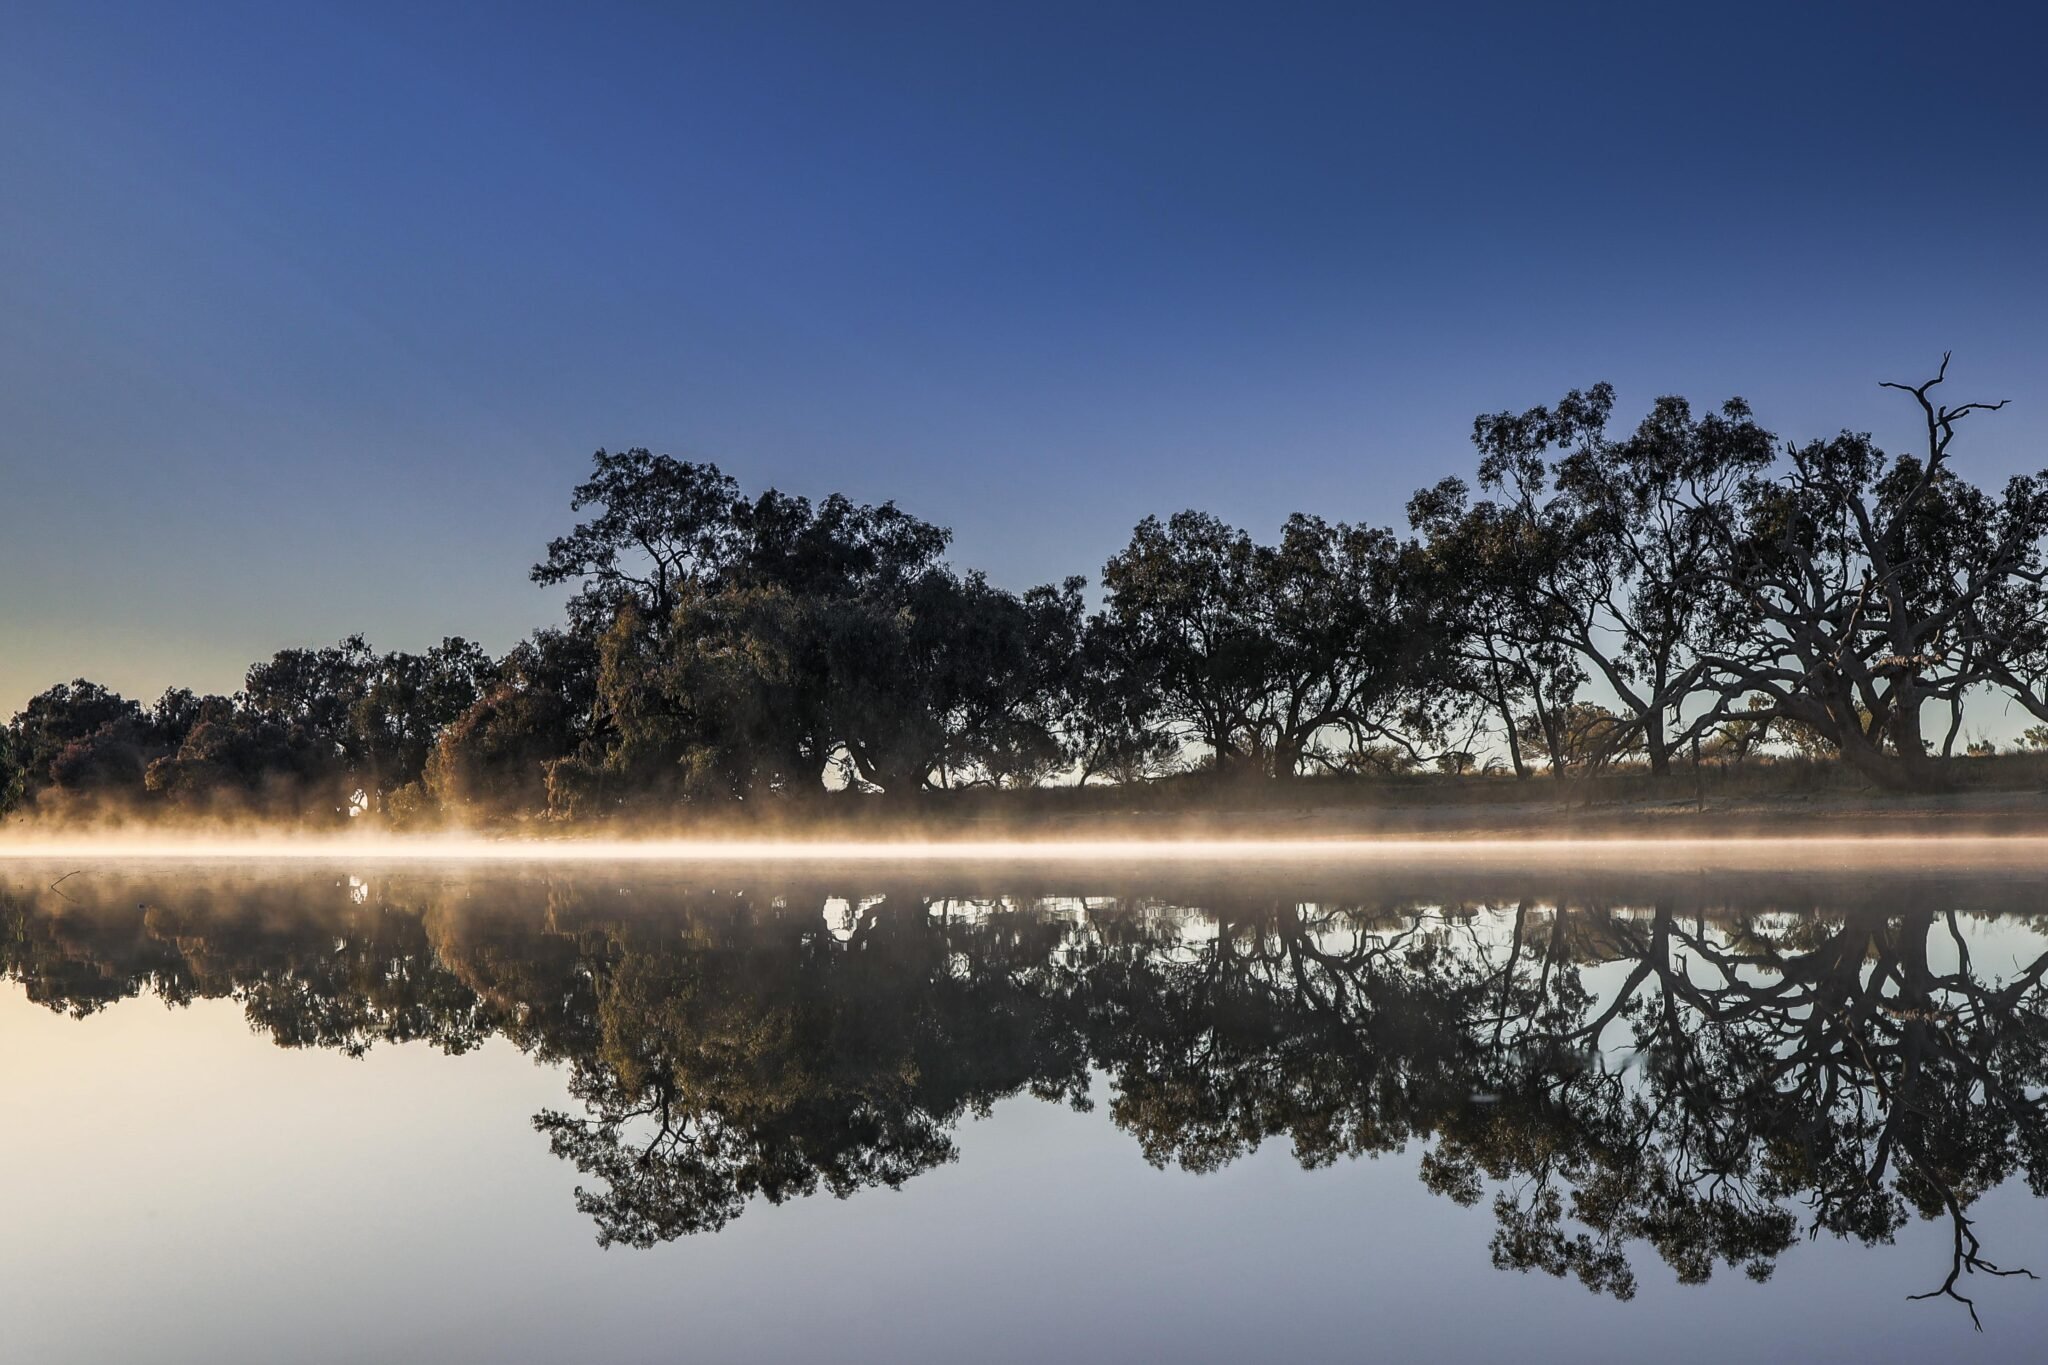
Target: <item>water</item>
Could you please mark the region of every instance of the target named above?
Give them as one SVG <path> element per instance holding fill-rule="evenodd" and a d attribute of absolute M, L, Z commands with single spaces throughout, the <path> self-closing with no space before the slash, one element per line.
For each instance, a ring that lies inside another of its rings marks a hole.
<path fill-rule="evenodd" d="M 85 868 L 0 862 L 0 1295 L 10 1359 L 232 1361 L 1524 1359 L 2009 1359 L 2032 1352 L 2048 1322 L 2048 1282 L 1995 1273 L 2048 1264 L 2048 926 L 2033 859 L 1820 858 L 1791 871 L 1498 855 L 1426 863 L 694 865 L 95 863 Z"/>

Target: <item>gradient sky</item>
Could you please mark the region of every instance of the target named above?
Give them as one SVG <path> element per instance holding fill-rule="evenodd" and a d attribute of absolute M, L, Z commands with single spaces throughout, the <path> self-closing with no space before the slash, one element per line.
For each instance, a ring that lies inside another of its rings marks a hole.
<path fill-rule="evenodd" d="M 1922 377 L 1951 348 L 1958 394 L 2016 401 L 1972 430 L 1959 464 L 1985 480 L 2048 463 L 2048 22 L 2036 6 L 1029 6 L 0 4 L 0 715 L 54 680 L 84 673 L 147 699 L 172 682 L 231 691 L 251 658 L 361 629 L 382 647 L 418 647 L 457 632 L 501 650 L 560 606 L 525 578 L 595 447 L 639 445 L 717 461 L 749 486 L 889 499 L 956 529 L 955 559 L 1012 586 L 1098 568 L 1143 514 L 1199 505 L 1269 535 L 1290 510 L 1392 522 L 1412 488 L 1468 466 L 1471 417 L 1610 378 L 1632 419 L 1658 392 L 1749 397 L 1770 426 L 1803 437 L 1854 426 L 1904 444 L 1911 414 L 1877 380 Z"/>

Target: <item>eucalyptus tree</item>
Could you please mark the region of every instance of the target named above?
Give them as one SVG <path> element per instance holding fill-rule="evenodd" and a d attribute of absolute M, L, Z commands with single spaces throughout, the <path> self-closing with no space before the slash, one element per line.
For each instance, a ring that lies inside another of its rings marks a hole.
<path fill-rule="evenodd" d="M 1972 677 L 1979 676 L 2022 707 L 2037 721 L 2048 722 L 2048 568 L 2039 544 L 1986 593 L 1971 613 L 1970 641 L 1980 662 Z M 2011 508 L 2018 500 L 2010 485 L 2003 504 Z"/>
<path fill-rule="evenodd" d="M 226 697 L 200 698 L 188 729 L 176 749 L 151 763 L 144 774 L 145 789 L 154 796 L 179 804 L 240 807 L 277 800 L 296 805 L 310 777 L 331 773 L 331 763 L 312 760 L 304 745 L 295 743 L 285 726 Z M 339 801 L 338 793 L 328 790 L 329 801 Z"/>
<path fill-rule="evenodd" d="M 359 767 L 364 757 L 362 739 L 351 722 L 379 658 L 360 633 L 327 647 L 285 649 L 248 669 L 240 699 L 242 708 L 282 727 L 295 747 L 303 750 L 312 766 L 338 769 Z"/>
<path fill-rule="evenodd" d="M 1412 752 L 1435 741 L 1441 729 L 1441 710 L 1455 666 L 1456 616 L 1421 548 L 1384 529 L 1355 526 L 1298 514 L 1287 521 L 1278 545 L 1262 558 L 1266 627 L 1275 645 L 1275 689 L 1264 718 L 1277 776 L 1291 776 L 1305 765 L 1342 766 L 1344 756 L 1375 744 L 1393 744 Z"/>
<path fill-rule="evenodd" d="M 1724 512 L 1745 482 L 1770 464 L 1776 444 L 1739 398 L 1698 417 L 1683 398 L 1663 397 L 1630 437 L 1615 440 L 1606 434 L 1615 394 L 1605 383 L 1567 394 L 1556 406 L 1479 417 L 1474 423 L 1481 486 L 1497 495 L 1509 535 L 1528 544 L 1517 562 L 1535 609 L 1527 618 L 1541 641 L 1568 649 L 1606 684 L 1640 738 L 1653 773 L 1667 772 L 1673 752 L 1718 726 L 1730 694 L 1715 670 L 1714 634 L 1737 615 L 1726 599 Z"/>
<path fill-rule="evenodd" d="M 1118 785 L 1136 786 L 1168 774 L 1180 765 L 1183 737 L 1162 720 L 1162 704 L 1154 686 L 1154 660 L 1135 647 L 1131 622 L 1099 611 L 1087 619 L 1079 637 L 1069 729 L 1069 746 L 1077 766 L 1076 785 L 1084 785 L 1098 777 Z"/>
<path fill-rule="evenodd" d="M 88 679 L 54 685 L 30 699 L 11 721 L 11 746 L 24 793 L 29 797 L 49 788 L 100 795 L 139 793 L 146 764 L 162 750 L 150 718 L 138 703 Z"/>
<path fill-rule="evenodd" d="M 920 790 L 936 781 L 944 785 L 1024 782 L 1043 775 L 1066 762 L 1065 719 L 1081 625 L 1080 582 L 1039 588 L 1020 596 L 990 585 L 984 576 L 933 569 L 902 595 L 859 595 L 831 602 L 825 620 L 830 670 L 827 697 L 833 735 L 860 780 L 896 794 Z"/>
<path fill-rule="evenodd" d="M 1156 720 L 1206 745 L 1220 767 L 1254 766 L 1287 778 L 1312 765 L 1338 766 L 1343 755 L 1378 741 L 1411 750 L 1431 737 L 1450 668 L 1451 611 L 1436 593 L 1421 551 L 1381 529 L 1352 526 L 1298 514 L 1288 520 L 1278 545 L 1264 546 L 1212 516 L 1192 511 L 1139 523 L 1128 546 L 1104 568 L 1106 601 L 1102 634 L 1135 674 L 1126 694 L 1146 697 Z"/>
<path fill-rule="evenodd" d="M 492 813 L 563 808 L 556 788 L 594 775 L 595 764 L 577 768 L 582 756 L 601 742 L 596 720 L 599 665 L 599 643 L 578 631 L 549 628 L 535 632 L 486 669 L 456 643 L 442 659 L 449 676 L 443 681 L 452 699 L 468 681 L 478 688 L 477 700 L 438 728 L 416 786 L 407 784 L 403 808 L 429 798 L 451 809 Z"/>
<path fill-rule="evenodd" d="M 750 501 L 742 500 L 732 508 L 733 528 L 723 581 L 745 586 L 776 586 L 797 594 L 901 593 L 942 562 L 952 533 L 897 507 L 895 503 L 861 504 L 835 492 L 814 505 L 809 499 L 769 489 Z"/>
<path fill-rule="evenodd" d="M 1930 701 L 1952 701 L 1986 680 L 2024 681 L 2024 637 L 2001 639 L 1995 626 L 2017 593 L 2040 583 L 2042 536 L 2048 532 L 2048 488 L 2041 475 L 2013 478 L 1995 498 L 1963 479 L 1952 466 L 1954 437 L 1964 418 L 2003 407 L 2003 402 L 1944 405 L 1933 391 L 1946 380 L 1947 358 L 1934 378 L 1919 385 L 1886 384 L 1913 396 L 1926 421 L 1924 453 L 1889 457 L 1864 434 L 1847 433 L 1793 447 L 1784 475 L 1748 479 L 1736 515 L 1722 525 L 1731 552 L 1718 564 L 1732 609 L 1727 649 L 1715 659 L 1734 688 L 1765 697 L 1769 713 L 1807 728 L 1873 781 L 1896 789 L 1929 789 L 1944 783 L 1923 736 L 1923 707 Z"/>
<path fill-rule="evenodd" d="M 816 619 L 818 601 L 780 585 L 734 587 L 715 593 L 693 595 L 678 609 L 673 639 L 663 659 L 658 685 L 686 725 L 687 738 L 675 760 L 685 766 L 684 784 L 689 793 L 757 800 L 770 795 L 799 796 L 819 791 L 832 747 L 823 691 L 828 665 Z"/>
<path fill-rule="evenodd" d="M 542 585 L 579 584 L 570 604 L 571 622 L 588 635 L 601 631 L 630 599 L 653 631 L 665 631 L 685 589 L 724 561 L 734 540 L 738 485 L 714 465 L 683 461 L 637 448 L 616 454 L 599 449 L 593 454 L 591 476 L 573 489 L 571 511 L 596 510 L 596 514 L 548 544 L 546 557 L 531 569 L 531 580 Z"/>
<path fill-rule="evenodd" d="M 444 808 L 454 813 L 475 809 L 487 813 L 548 809 L 553 767 L 573 754 L 577 742 L 576 718 L 560 692 L 523 686 L 502 680 L 442 730 L 424 766 L 422 785 Z"/>
<path fill-rule="evenodd" d="M 9 723 L 13 752 L 29 794 L 54 782 L 53 769 L 67 751 L 93 745 L 95 740 L 138 733 L 146 722 L 139 704 L 94 682 L 81 678 L 69 683 L 59 683 L 32 697 Z"/>
<path fill-rule="evenodd" d="M 949 533 L 888 503 L 870 506 L 836 494 L 817 503 L 771 489 L 751 499 L 715 469 L 632 452 L 600 459 L 599 476 L 577 490 L 577 506 L 602 504 L 604 513 L 552 545 L 536 579 L 583 582 L 579 618 L 598 639 L 597 754 L 604 778 L 622 791 L 667 799 L 740 798 L 816 792 L 835 757 L 860 782 L 900 796 L 938 781 L 1022 781 L 1062 766 L 1082 618 L 1079 580 L 1018 596 L 944 565 Z"/>
<path fill-rule="evenodd" d="M 472 707 L 496 681 L 497 665 L 480 646 L 459 637 L 450 637 L 423 653 L 392 652 L 377 657 L 368 669 L 359 694 L 349 712 L 348 724 L 361 757 L 363 779 L 375 793 L 387 792 L 419 779 L 440 733 Z"/>
<path fill-rule="evenodd" d="M 1039 585 L 1015 595 L 990 587 L 976 576 L 969 576 L 986 607 L 972 612 L 970 636 L 961 642 L 970 659 L 966 674 L 973 682 L 948 716 L 955 738 L 949 762 L 965 770 L 969 780 L 1008 788 L 1034 785 L 1076 761 L 1076 715 L 1081 696 L 1082 643 L 1085 632 L 1084 578 L 1072 575 L 1056 585 Z"/>
<path fill-rule="evenodd" d="M 1101 576 L 1106 597 L 1098 638 L 1110 642 L 1125 676 L 1124 695 L 1144 698 L 1154 721 L 1187 734 L 1207 748 L 1220 768 L 1247 758 L 1253 743 L 1250 723 L 1269 682 L 1268 643 L 1259 627 L 1257 549 L 1249 535 L 1208 514 L 1190 510 L 1174 514 L 1166 523 L 1149 516 L 1137 525 L 1127 546 L 1107 563 Z"/>
<path fill-rule="evenodd" d="M 751 499 L 718 468 L 636 450 L 595 456 L 592 477 L 576 488 L 571 507 L 598 513 L 549 545 L 547 557 L 532 570 L 535 582 L 578 584 L 571 606 L 572 635 L 589 642 L 594 661 L 591 718 L 581 778 L 625 794 L 659 797 L 751 796 L 816 789 L 840 737 L 831 732 L 832 632 L 846 630 L 859 604 L 881 617 L 900 607 L 939 566 L 950 534 L 887 503 L 867 506 L 835 494 L 818 504 L 771 489 Z"/>
<path fill-rule="evenodd" d="M 15 757 L 12 737 L 8 729 L 0 725 L 0 815 L 5 815 L 19 805 L 26 791 L 26 773 Z"/>
<path fill-rule="evenodd" d="M 1553 541 L 1528 519 L 1490 500 L 1472 504 L 1464 481 L 1449 477 L 1413 496 L 1408 507 L 1409 524 L 1425 535 L 1428 559 L 1457 623 L 1449 636 L 1456 665 L 1449 675 L 1450 685 L 1492 718 L 1503 737 L 1513 771 L 1519 779 L 1531 775 L 1530 749 L 1541 749 L 1554 776 L 1564 777 L 1569 765 L 1563 714 L 1587 679 L 1566 639 L 1564 615 L 1543 589 L 1545 561 Z"/>

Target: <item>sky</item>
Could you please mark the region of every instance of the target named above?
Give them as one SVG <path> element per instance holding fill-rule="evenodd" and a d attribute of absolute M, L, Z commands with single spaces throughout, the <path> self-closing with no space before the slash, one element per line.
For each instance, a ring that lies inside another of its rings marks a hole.
<path fill-rule="evenodd" d="M 1410 491 L 1471 467 L 1471 419 L 1609 379 L 1630 421 L 1660 393 L 1749 398 L 1766 424 L 1792 437 L 1862 429 L 1905 449 L 1914 411 L 1879 380 L 1925 378 L 1949 349 L 1956 396 L 2014 400 L 1970 427 L 1957 464 L 1986 482 L 2048 463 L 2048 87 L 2039 74 L 2048 18 L 2035 6 L 888 5 L 0 4 L 0 716 L 54 681 L 84 674 L 146 700 L 173 683 L 229 692 L 252 659 L 360 630 L 381 648 L 418 648 L 458 633 L 498 650 L 559 615 L 561 596 L 526 581 L 594 449 L 638 446 L 717 462 L 747 487 L 890 500 L 955 530 L 954 561 L 1013 587 L 1100 569 L 1141 516 L 1198 506 L 1268 537 L 1291 511 L 1395 525 Z"/>

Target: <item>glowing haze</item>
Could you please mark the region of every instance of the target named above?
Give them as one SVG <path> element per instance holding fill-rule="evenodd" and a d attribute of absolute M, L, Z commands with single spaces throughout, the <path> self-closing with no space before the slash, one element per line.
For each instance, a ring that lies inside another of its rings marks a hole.
<path fill-rule="evenodd" d="M 1159 864 L 1231 867 L 1246 864 L 1543 864 L 1696 866 L 1703 869 L 1957 866 L 2006 869 L 2048 867 L 2048 837 L 1906 836 L 1895 830 L 1808 837 L 1425 838 L 1227 839 L 1202 838 L 801 840 L 725 839 L 513 839 L 470 836 L 297 836 L 260 834 L 167 837 L 145 833 L 0 838 L 0 862 L 282 862 L 706 864 L 806 863 Z"/>

